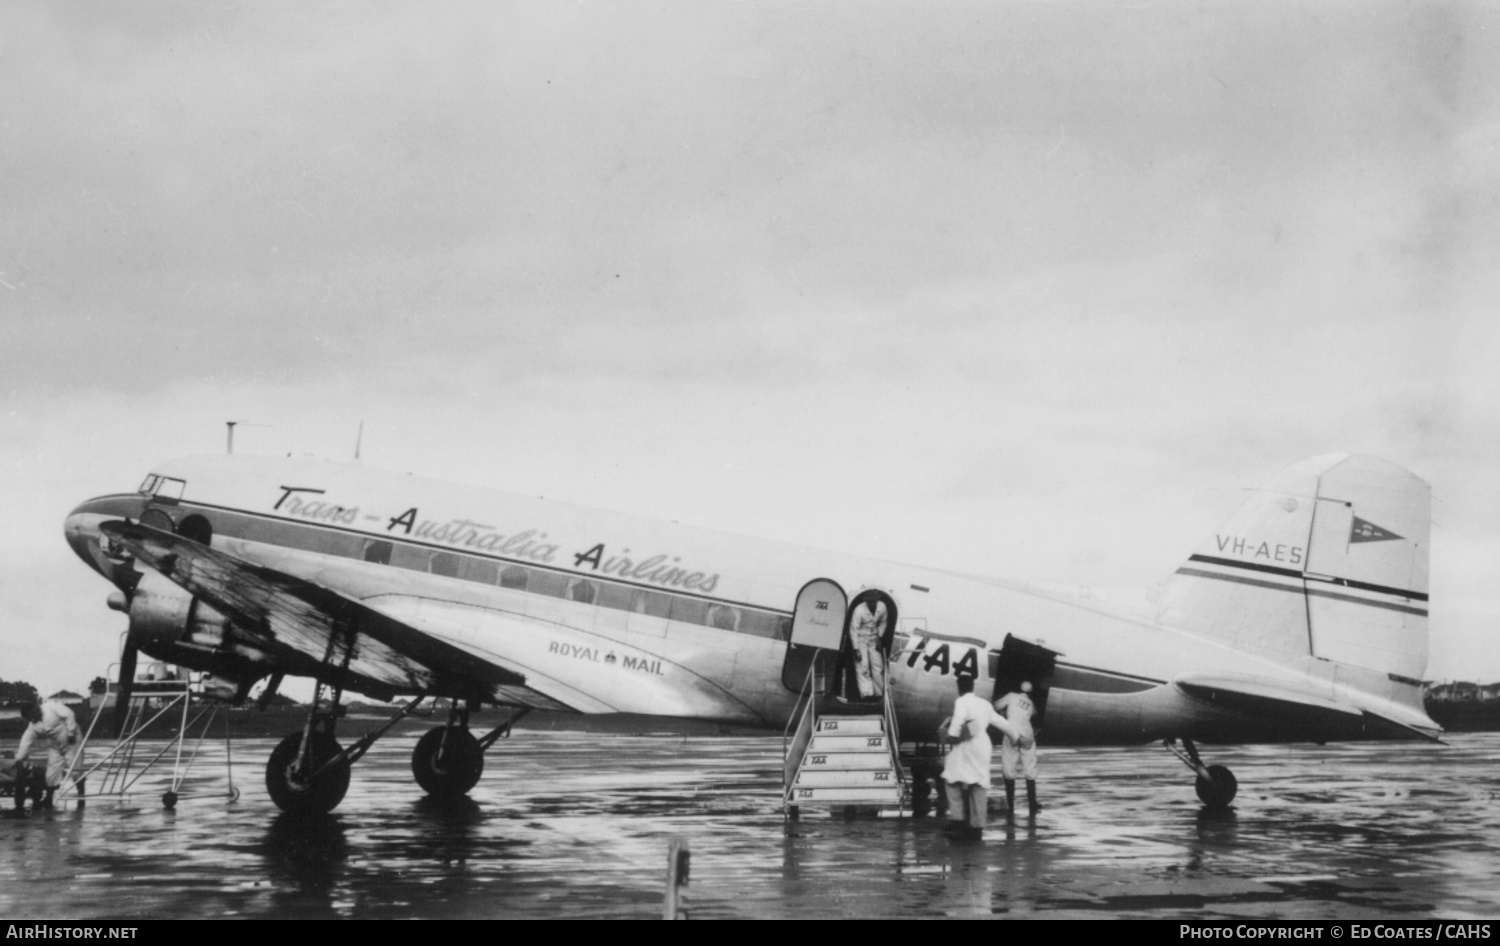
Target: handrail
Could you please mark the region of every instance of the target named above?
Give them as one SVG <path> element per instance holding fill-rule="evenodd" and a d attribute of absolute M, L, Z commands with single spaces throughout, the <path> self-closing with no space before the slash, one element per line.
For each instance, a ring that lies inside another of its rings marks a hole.
<path fill-rule="evenodd" d="M 800 690 L 792 711 L 784 728 L 784 744 L 793 727 L 793 722 L 798 719 L 799 714 L 802 710 L 802 702 L 807 697 L 812 676 L 816 668 L 816 663 L 809 665 L 808 673 Z"/>
<path fill-rule="evenodd" d="M 810 741 L 812 731 L 816 724 L 817 668 L 815 660 L 810 666 L 808 674 L 783 733 L 783 797 L 784 803 L 789 797 L 793 780 L 802 760 L 802 755 Z M 796 734 L 792 734 L 794 719 L 796 723 Z"/>
<path fill-rule="evenodd" d="M 900 759 L 900 745 L 901 741 L 898 721 L 891 682 L 888 675 L 882 699 L 882 711 L 888 735 L 888 746 L 894 770 L 897 774 L 898 781 L 903 784 L 906 782 L 906 775 Z"/>

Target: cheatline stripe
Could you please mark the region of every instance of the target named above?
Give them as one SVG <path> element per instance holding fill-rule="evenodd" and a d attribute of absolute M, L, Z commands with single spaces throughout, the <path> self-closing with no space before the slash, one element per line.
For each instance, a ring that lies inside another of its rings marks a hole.
<path fill-rule="evenodd" d="M 1183 567 L 1178 569 L 1177 574 L 1206 578 L 1293 593 L 1303 593 L 1305 589 L 1261 580 Z M 1320 597 L 1422 616 L 1428 616 L 1428 611 L 1423 608 L 1371 600 L 1314 588 L 1306 588 L 1305 593 L 1310 596 Z"/>
<path fill-rule="evenodd" d="M 1428 594 L 1394 587 L 1329 576 L 1320 576 L 1283 568 L 1195 554 L 1188 560 L 1272 574 L 1296 579 L 1328 583 L 1350 588 L 1404 597 L 1412 600 L 1425 601 L 1429 600 Z"/>

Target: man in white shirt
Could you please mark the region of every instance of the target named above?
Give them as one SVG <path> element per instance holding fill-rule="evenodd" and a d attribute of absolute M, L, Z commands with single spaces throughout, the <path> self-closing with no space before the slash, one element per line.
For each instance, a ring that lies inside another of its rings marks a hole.
<path fill-rule="evenodd" d="M 1016 733 L 1015 727 L 995 711 L 988 701 L 973 693 L 974 680 L 973 676 L 961 675 L 956 678 L 959 694 L 945 732 L 950 744 L 942 775 L 948 800 L 948 818 L 950 824 L 966 824 L 975 833 L 982 832 L 986 821 L 987 790 L 989 785 L 991 757 L 993 748 L 987 730 L 992 725 L 1009 738 Z"/>
<path fill-rule="evenodd" d="M 1018 688 L 1002 696 L 995 704 L 995 709 L 1005 715 L 1016 731 L 1016 736 L 1006 735 L 1001 747 L 1001 763 L 1008 809 L 1012 813 L 1015 809 L 1015 782 L 1019 773 L 1026 778 L 1029 810 L 1033 815 L 1041 808 L 1036 794 L 1037 754 L 1033 724 L 1036 708 L 1031 696 L 1032 686 L 1029 681 L 1022 681 Z"/>
<path fill-rule="evenodd" d="M 64 774 L 72 763 L 74 748 L 79 740 L 79 728 L 73 710 L 60 703 L 49 701 L 39 705 L 32 703 L 21 704 L 21 716 L 30 723 L 22 734 L 15 758 L 17 765 L 25 760 L 33 748 L 44 748 L 47 754 L 46 795 L 40 807 L 52 808 L 54 792 L 61 785 Z"/>

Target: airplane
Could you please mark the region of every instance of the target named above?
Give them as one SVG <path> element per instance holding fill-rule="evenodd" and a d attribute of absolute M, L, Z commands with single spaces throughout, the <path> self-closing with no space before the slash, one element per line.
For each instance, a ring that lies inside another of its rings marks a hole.
<path fill-rule="evenodd" d="M 957 674 L 976 677 L 976 692 L 993 698 L 1021 679 L 1031 680 L 1044 744 L 1140 745 L 1160 740 L 1193 770 L 1198 797 L 1211 808 L 1230 804 L 1238 782 L 1225 766 L 1204 764 L 1195 743 L 1437 739 L 1441 729 L 1424 711 L 1421 682 L 1427 660 L 1429 485 L 1395 463 L 1369 456 L 1330 453 L 1294 464 L 1269 481 L 1153 591 L 1125 599 L 1089 590 L 992 579 L 817 550 L 320 459 L 228 455 L 171 460 L 152 471 L 136 491 L 89 498 L 66 516 L 65 538 L 84 562 L 116 586 L 107 603 L 128 615 L 117 705 L 127 702 L 138 653 L 207 674 L 238 705 L 263 681 L 262 706 L 287 675 L 313 677 L 316 692 L 302 729 L 281 741 L 267 760 L 267 791 L 286 812 L 328 812 L 344 798 L 352 765 L 383 732 L 426 699 L 451 701 L 447 720 L 422 736 L 413 752 L 413 776 L 428 794 L 452 798 L 470 792 L 483 772 L 485 752 L 525 712 L 632 713 L 781 728 L 818 680 L 852 703 L 849 614 L 866 602 L 884 607 L 888 702 L 901 732 L 931 734 L 952 709 Z M 406 701 L 381 730 L 343 749 L 334 735 L 344 693 Z M 510 722 L 481 738 L 469 731 L 469 713 L 485 706 L 510 707 Z"/>

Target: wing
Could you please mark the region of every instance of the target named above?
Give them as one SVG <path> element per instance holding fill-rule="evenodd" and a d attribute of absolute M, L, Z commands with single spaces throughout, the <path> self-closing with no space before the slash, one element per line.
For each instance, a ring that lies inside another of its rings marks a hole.
<path fill-rule="evenodd" d="M 1309 733 L 1378 733 L 1385 738 L 1418 738 L 1442 744 L 1436 735 L 1437 729 L 1427 730 L 1384 713 L 1336 699 L 1333 694 L 1283 681 L 1243 675 L 1186 673 L 1175 677 L 1172 685 L 1189 697 L 1250 718 L 1271 727 L 1286 731 L 1301 729 Z"/>
<path fill-rule="evenodd" d="M 385 700 L 402 693 L 469 698 L 564 712 L 573 708 L 527 686 L 524 675 L 475 656 L 328 587 L 249 562 L 177 535 L 133 522 L 103 522 L 99 528 L 145 564 L 229 617 L 250 648 L 262 650 L 280 663 L 289 674 L 312 676 Z"/>

